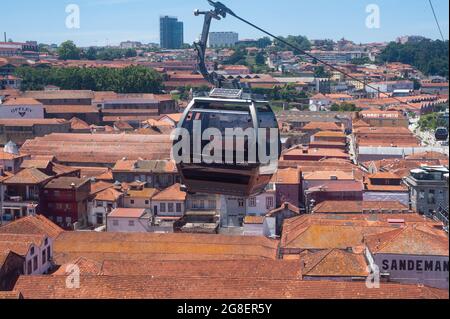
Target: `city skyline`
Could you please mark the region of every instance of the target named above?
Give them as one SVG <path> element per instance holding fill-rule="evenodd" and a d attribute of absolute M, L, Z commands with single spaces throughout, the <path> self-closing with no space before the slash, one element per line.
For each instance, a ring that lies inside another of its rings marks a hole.
<path fill-rule="evenodd" d="M 8 2 L 2 5 L 10 14 L 1 19 L 0 32 L 7 32 L 7 37 L 17 41 L 35 40 L 41 43 L 60 43 L 66 40 L 73 40 L 78 46 L 93 46 L 116 45 L 123 41 L 139 41 L 145 43 L 159 43 L 159 17 L 165 15 L 175 16 L 185 24 L 185 42 L 191 44 L 201 31 L 202 18 L 196 17 L 192 13 L 195 8 L 208 9 L 207 1 L 199 0 L 192 1 L 170 0 L 163 3 L 150 3 L 140 0 L 98 0 L 94 1 L 80 0 L 75 3 L 80 9 L 80 28 L 68 29 L 65 24 L 67 16 L 66 6 L 73 3 L 66 1 L 54 5 L 55 1 L 46 0 L 38 3 L 28 3 L 26 12 L 19 10 L 20 6 Z M 367 28 L 366 19 L 371 13 L 366 10 L 372 2 L 360 0 L 356 1 L 345 0 L 343 4 L 322 0 L 311 3 L 288 0 L 283 0 L 276 6 L 267 2 L 255 5 L 249 1 L 245 3 L 234 0 L 223 1 L 238 14 L 279 35 L 304 35 L 311 39 L 329 39 L 337 40 L 344 37 L 357 43 L 364 43 L 392 41 L 402 35 L 419 35 L 434 39 L 441 38 L 427 1 L 415 0 L 409 1 L 406 9 L 403 1 L 394 1 L 380 0 L 375 3 L 380 11 L 380 28 Z M 213 23 L 211 31 L 229 31 L 238 32 L 241 38 L 258 38 L 265 35 L 244 25 L 232 17 Z M 448 2 L 443 0 L 434 0 L 434 4 L 445 38 L 448 39 Z M 279 25 L 281 15 L 286 23 Z M 55 19 L 45 19 L 50 15 Z M 291 9 L 283 11 L 289 5 Z"/>

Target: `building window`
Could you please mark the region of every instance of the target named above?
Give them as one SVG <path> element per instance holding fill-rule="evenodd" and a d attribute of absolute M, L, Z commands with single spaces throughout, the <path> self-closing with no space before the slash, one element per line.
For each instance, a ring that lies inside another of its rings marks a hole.
<path fill-rule="evenodd" d="M 117 220 L 113 220 L 113 226 L 119 226 L 119 221 Z"/>
<path fill-rule="evenodd" d="M 135 204 L 135 201 L 134 200 L 130 200 L 130 204 L 133 205 Z"/>
<path fill-rule="evenodd" d="M 424 200 L 425 198 L 425 191 L 421 190 L 419 190 L 419 200 Z"/>
<path fill-rule="evenodd" d="M 60 210 L 64 207 L 63 206 L 61 203 L 57 203 L 56 206 L 57 209 Z"/>
<path fill-rule="evenodd" d="M 244 207 L 244 200 L 243 199 L 239 199 L 238 201 L 238 205 L 240 208 Z"/>
<path fill-rule="evenodd" d="M 45 247 L 47 244 L 48 246 L 48 238 L 46 238 L 44 242 Z"/>
<path fill-rule="evenodd" d="M 51 246 L 47 247 L 47 258 L 49 262 L 51 259 L 51 247 L 49 247 Z"/>
<path fill-rule="evenodd" d="M 216 201 L 214 200 L 209 200 L 208 202 L 209 209 L 211 209 L 215 210 L 216 208 Z"/>
<path fill-rule="evenodd" d="M 36 271 L 38 268 L 38 256 L 35 256 L 33 259 L 33 271 Z"/>
<path fill-rule="evenodd" d="M 135 226 L 135 222 L 133 220 L 129 220 L 129 222 L 128 223 L 130 227 L 134 227 Z"/>
<path fill-rule="evenodd" d="M 204 200 L 200 200 L 200 206 L 199 204 L 200 208 L 199 206 L 200 209 L 205 209 L 205 201 Z"/>
<path fill-rule="evenodd" d="M 149 200 L 145 200 L 145 205 L 149 205 L 150 203 L 150 201 Z"/>
<path fill-rule="evenodd" d="M 46 250 L 43 250 L 42 253 L 42 265 L 44 265 L 46 263 L 47 259 L 46 254 Z"/>
<path fill-rule="evenodd" d="M 176 212 L 181 213 L 182 211 L 182 204 L 180 203 L 176 203 Z"/>
<path fill-rule="evenodd" d="M 166 203 L 160 203 L 160 212 L 165 213 L 166 211 Z"/>
<path fill-rule="evenodd" d="M 257 203 L 256 201 L 256 197 L 251 197 L 249 200 L 249 207 L 256 207 Z"/>
<path fill-rule="evenodd" d="M 70 217 L 66 217 L 66 222 L 69 226 L 72 222 L 72 218 Z"/>
<path fill-rule="evenodd" d="M 96 216 L 96 222 L 98 225 L 102 225 L 104 223 L 103 218 L 103 214 L 99 213 L 97 213 Z"/>
<path fill-rule="evenodd" d="M 168 206 L 168 211 L 169 213 L 173 213 L 174 211 L 174 204 L 173 203 L 169 203 Z"/>
<path fill-rule="evenodd" d="M 29 276 L 32 272 L 32 262 L 30 259 L 27 264 L 27 273 Z"/>
<path fill-rule="evenodd" d="M 30 255 L 33 256 L 35 252 L 35 248 L 33 247 L 31 247 L 30 251 Z"/>
<path fill-rule="evenodd" d="M 267 197 L 266 200 L 266 208 L 269 209 L 274 208 L 274 198 L 272 197 Z"/>
<path fill-rule="evenodd" d="M 428 194 L 428 204 L 432 205 L 436 204 L 435 190 L 430 190 Z"/>

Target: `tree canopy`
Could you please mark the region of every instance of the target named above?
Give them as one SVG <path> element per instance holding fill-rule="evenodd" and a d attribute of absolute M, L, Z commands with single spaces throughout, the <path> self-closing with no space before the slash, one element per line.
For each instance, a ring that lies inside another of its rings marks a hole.
<path fill-rule="evenodd" d="M 331 106 L 330 111 L 337 112 L 358 112 L 362 110 L 355 105 L 355 104 L 344 102 L 345 103 L 337 104 L 336 103 Z"/>
<path fill-rule="evenodd" d="M 73 41 L 66 41 L 62 43 L 58 49 L 58 53 L 60 61 L 61 60 L 79 60 L 81 56 L 81 50 L 77 48 Z"/>
<path fill-rule="evenodd" d="M 298 47 L 303 51 L 307 51 L 311 49 L 311 44 L 307 37 L 303 36 L 294 36 L 290 35 L 285 38 L 284 37 L 280 37 L 280 38 L 289 43 Z M 283 43 L 275 39 L 274 43 L 276 47 L 280 50 L 289 50 L 287 51 L 293 50 L 295 54 L 300 54 L 302 53 L 298 50 L 294 50 L 290 47 Z"/>
<path fill-rule="evenodd" d="M 449 62 L 448 58 L 449 52 L 449 40 L 443 42 L 439 40 L 434 41 L 429 39 L 425 39 L 418 42 L 409 42 L 405 44 L 395 43 L 397 42 L 391 42 L 380 55 L 379 58 L 380 62 L 399 62 L 412 65 L 422 72 L 426 75 L 440 75 L 448 78 L 449 68 Z"/>
<path fill-rule="evenodd" d="M 121 69 L 108 68 L 104 67 L 100 68 L 79 68 L 75 67 L 65 68 L 36 68 L 25 66 L 16 69 L 16 75 L 22 78 L 22 90 L 41 90 L 47 85 L 54 85 L 66 90 L 83 90 L 106 91 L 114 91 L 118 93 L 159 93 L 162 89 L 162 77 L 155 71 L 146 67 L 140 66 L 132 66 Z"/>

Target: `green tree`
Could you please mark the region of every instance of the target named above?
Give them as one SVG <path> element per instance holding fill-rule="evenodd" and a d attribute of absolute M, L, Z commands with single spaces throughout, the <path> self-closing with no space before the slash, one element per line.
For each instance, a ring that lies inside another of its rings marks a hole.
<path fill-rule="evenodd" d="M 61 60 L 79 60 L 81 51 L 76 46 L 73 41 L 67 41 L 62 43 L 58 49 L 58 53 L 60 61 Z"/>
<path fill-rule="evenodd" d="M 315 68 L 314 75 L 317 78 L 328 78 L 330 77 L 330 73 L 325 70 L 324 66 L 319 66 Z"/>
<path fill-rule="evenodd" d="M 289 46 L 284 43 L 277 40 L 273 41 L 278 50 L 293 50 L 295 54 L 301 54 L 301 50 L 306 51 L 310 50 L 311 48 L 311 44 L 307 37 L 303 36 L 295 36 L 289 35 L 287 38 L 281 37 L 280 38 L 292 45 L 293 45 L 299 48 L 300 50 L 294 50 Z"/>
<path fill-rule="evenodd" d="M 94 47 L 90 47 L 86 50 L 85 54 L 85 58 L 89 60 L 96 60 L 97 58 L 97 51 Z"/>
<path fill-rule="evenodd" d="M 434 41 L 429 39 L 425 39 L 418 42 L 410 42 L 403 44 L 392 42 L 385 48 L 378 58 L 379 62 L 399 62 L 412 65 L 422 72 L 426 75 L 440 75 L 448 78 L 449 70 L 449 62 L 448 58 L 449 52 L 449 42 L 448 40 L 444 42 L 439 40 Z"/>
<path fill-rule="evenodd" d="M 162 83 L 163 79 L 156 71 L 142 66 L 131 66 L 123 69 L 105 68 L 78 68 L 74 67 L 66 68 L 36 68 L 27 66 L 16 68 L 16 75 L 22 78 L 22 90 L 40 90 L 47 85 L 55 85 L 66 90 L 83 90 L 106 91 L 114 91 L 120 93 L 159 93 L 163 88 Z"/>
<path fill-rule="evenodd" d="M 125 51 L 125 57 L 127 58 L 136 57 L 137 55 L 137 51 L 133 49 L 129 49 Z"/>
<path fill-rule="evenodd" d="M 258 53 L 255 58 L 255 63 L 258 65 L 265 65 L 265 56 L 263 52 L 258 52 Z"/>
<path fill-rule="evenodd" d="M 344 102 L 345 103 L 338 104 L 336 103 L 331 106 L 330 111 L 337 112 L 358 112 L 362 110 L 355 105 L 355 104 Z"/>
<path fill-rule="evenodd" d="M 246 56 L 246 50 L 241 48 L 239 49 L 237 49 L 230 58 L 224 61 L 223 64 L 228 65 L 247 65 Z"/>

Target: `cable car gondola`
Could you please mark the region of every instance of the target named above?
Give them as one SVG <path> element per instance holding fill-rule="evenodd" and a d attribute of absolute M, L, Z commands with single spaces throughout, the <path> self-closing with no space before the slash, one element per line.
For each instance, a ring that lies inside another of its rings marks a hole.
<path fill-rule="evenodd" d="M 230 89 L 215 89 L 206 97 L 195 97 L 186 109 L 179 124 L 179 128 L 186 130 L 190 137 L 190 155 L 187 160 L 180 161 L 177 165 L 183 183 L 189 192 L 200 193 L 211 193 L 242 197 L 248 197 L 262 192 L 270 181 L 277 168 L 278 159 L 281 152 L 281 144 L 278 125 L 275 115 L 268 102 L 255 99 L 250 95 L 246 95 L 242 90 Z M 204 136 L 206 129 L 216 128 L 223 138 L 221 145 L 222 154 L 217 155 L 215 163 L 206 160 L 203 150 L 212 140 L 201 140 L 201 147 L 195 147 L 195 139 L 200 140 L 200 136 Z M 239 136 L 235 135 L 227 136 L 227 131 L 238 129 L 251 134 Z M 195 131 L 195 120 L 200 130 Z M 260 156 L 264 155 L 264 161 Z M 174 145 L 180 141 L 176 140 Z"/>
<path fill-rule="evenodd" d="M 435 133 L 435 137 L 437 141 L 447 141 L 449 137 L 449 133 L 447 128 L 443 127 L 441 127 L 437 129 Z"/>

